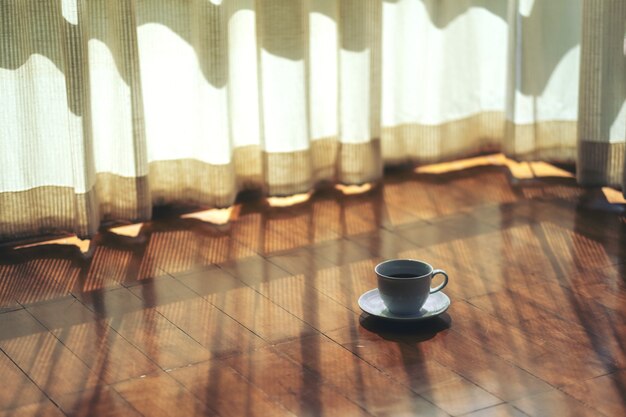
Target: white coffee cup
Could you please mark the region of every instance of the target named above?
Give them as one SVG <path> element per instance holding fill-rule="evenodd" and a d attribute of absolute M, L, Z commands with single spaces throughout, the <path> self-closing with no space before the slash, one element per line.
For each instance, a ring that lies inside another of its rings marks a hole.
<path fill-rule="evenodd" d="M 378 278 L 378 287 L 380 296 L 390 313 L 400 315 L 412 315 L 418 313 L 426 301 L 430 294 L 437 292 L 444 288 L 448 282 L 448 276 L 446 272 L 439 269 L 435 269 L 429 264 L 423 261 L 407 259 L 392 259 L 378 264 L 375 268 L 375 272 Z M 431 283 L 434 276 L 439 274 L 443 275 L 444 281 L 437 287 L 431 289 Z"/>

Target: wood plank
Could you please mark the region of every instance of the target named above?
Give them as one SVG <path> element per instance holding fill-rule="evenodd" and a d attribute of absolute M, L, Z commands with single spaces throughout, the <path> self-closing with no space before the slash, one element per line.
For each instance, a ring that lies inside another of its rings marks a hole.
<path fill-rule="evenodd" d="M 465 415 L 464 417 L 526 417 L 529 416 L 518 409 L 508 404 L 501 404 L 498 405 L 479 410 Z"/>
<path fill-rule="evenodd" d="M 127 289 L 112 290 L 103 294 L 97 304 L 98 308 L 92 307 L 98 315 L 103 316 L 111 327 L 163 369 L 168 369 L 206 360 L 211 357 L 211 352 L 163 316 L 153 307 L 147 306 Z"/>
<path fill-rule="evenodd" d="M 20 407 L 8 410 L 0 410 L 0 417 L 64 417 L 65 415 L 52 401 L 48 400 L 43 402 L 20 406 Z"/>
<path fill-rule="evenodd" d="M 595 378 L 589 379 L 570 385 L 565 386 L 561 389 L 566 393 L 583 403 L 591 406 L 608 416 L 615 416 L 626 415 L 626 371 L 622 370 L 609 374 Z"/>
<path fill-rule="evenodd" d="M 214 410 L 200 401 L 189 391 L 164 372 L 158 372 L 151 375 L 118 383 L 113 386 L 115 390 L 125 401 L 142 415 L 147 415 L 155 417 L 167 417 L 175 415 L 186 415 L 219 416 Z"/>
<path fill-rule="evenodd" d="M 512 405 L 532 417 L 553 416 L 568 416 L 585 417 L 598 416 L 600 412 L 587 406 L 568 395 L 556 389 L 514 401 Z"/>
<path fill-rule="evenodd" d="M 108 386 L 100 386 L 89 390 L 64 395 L 57 399 L 57 403 L 65 415 L 76 417 L 113 417 L 118 416 L 139 417 L 142 415 L 122 398 L 118 393 Z"/>
<path fill-rule="evenodd" d="M 269 300 L 313 328 L 322 331 L 331 330 L 345 325 L 349 322 L 356 320 L 356 316 L 352 312 L 329 297 L 321 293 L 308 283 L 309 279 L 302 274 L 293 276 L 289 275 L 261 281 L 250 276 L 246 276 L 240 280 L 230 275 L 228 279 L 220 276 L 227 272 L 220 269 L 213 268 L 209 270 L 176 278 L 181 282 L 199 294 L 206 294 L 204 298 L 215 303 L 220 303 L 224 292 L 211 292 L 207 293 L 208 287 L 214 286 L 216 282 L 226 282 L 234 281 L 231 290 L 241 287 L 250 286 Z M 268 267 L 260 262 L 259 267 Z M 242 281 L 247 281 L 245 285 Z"/>
<path fill-rule="evenodd" d="M 168 374 L 175 379 L 197 398 L 222 417 L 251 416 L 295 416 L 279 404 L 272 401 L 270 397 L 246 378 L 226 364 L 211 361 L 175 370 Z"/>
<path fill-rule="evenodd" d="M 354 355 L 335 343 L 322 336 L 313 335 L 309 337 L 303 338 L 277 345 L 276 349 L 285 354 L 297 363 L 301 364 L 308 370 L 321 376 L 325 382 L 331 385 L 339 392 L 373 414 L 401 415 L 406 414 L 435 416 L 447 414 L 404 386 L 397 383 L 379 370 L 364 362 Z"/>
<path fill-rule="evenodd" d="M 243 326 L 233 318 L 174 279 L 153 281 L 146 286 L 133 288 L 133 293 L 142 299 L 144 303 L 153 306 L 155 312 L 214 355 L 226 355 L 249 350 L 264 344 L 263 340 L 249 329 Z M 246 302 L 242 302 L 242 308 Z"/>
<path fill-rule="evenodd" d="M 0 347 L 12 360 L 41 390 L 54 399 L 63 394 L 79 391 L 95 387 L 100 380 L 100 376 L 89 369 L 83 362 L 32 316 L 24 309 L 0 314 L 0 327 L 3 337 L 0 341 Z"/>
<path fill-rule="evenodd" d="M 76 299 L 66 298 L 61 300 L 28 307 L 28 311 L 84 363 L 107 384 L 117 382 L 153 372 L 158 369 L 157 365 L 131 344 L 107 324 L 106 320 L 98 320 L 95 315 Z"/>
<path fill-rule="evenodd" d="M 12 360 L 2 352 L 0 352 L 0 375 L 2 375 L 0 382 L 0 409 L 13 409 L 25 405 L 45 401 L 46 397 L 36 384 L 32 382 Z"/>
<path fill-rule="evenodd" d="M 343 395 L 332 386 L 327 384 L 319 374 L 303 367 L 298 363 L 289 359 L 272 348 L 264 348 L 244 355 L 235 355 L 226 359 L 225 362 L 257 387 L 262 390 L 274 401 L 281 404 L 284 408 L 299 416 L 320 416 L 324 415 L 359 416 L 371 415 L 366 410 Z"/>

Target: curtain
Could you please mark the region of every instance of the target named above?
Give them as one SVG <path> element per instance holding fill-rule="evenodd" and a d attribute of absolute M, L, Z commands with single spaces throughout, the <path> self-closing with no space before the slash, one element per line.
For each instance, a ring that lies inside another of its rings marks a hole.
<path fill-rule="evenodd" d="M 626 127 L 626 2 L 622 0 L 589 0 L 584 3 L 582 29 L 583 36 L 581 48 L 581 75 L 583 81 L 580 85 L 578 148 L 578 160 L 577 177 L 580 183 L 593 186 L 608 185 L 621 188 L 626 197 L 626 171 L 625 167 Z"/>
<path fill-rule="evenodd" d="M 149 220 L 154 205 L 178 203 L 217 207 L 230 206 L 240 190 L 259 189 L 271 196 L 305 192 L 322 183 L 363 183 L 379 180 L 385 165 L 435 162 L 498 150 L 518 160 L 543 159 L 576 163 L 581 184 L 623 186 L 626 109 L 625 32 L 626 2 L 621 0 L 426 0 L 3 0 L 0 4 L 0 241 L 62 231 L 91 236 L 105 220 Z"/>

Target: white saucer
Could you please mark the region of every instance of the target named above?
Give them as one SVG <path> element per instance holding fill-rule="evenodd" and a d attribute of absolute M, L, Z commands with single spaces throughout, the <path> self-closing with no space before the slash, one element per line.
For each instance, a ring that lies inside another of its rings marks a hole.
<path fill-rule="evenodd" d="M 382 318 L 395 320 L 410 321 L 424 320 L 435 317 L 445 312 L 450 305 L 450 299 L 441 291 L 431 294 L 424 305 L 419 312 L 413 315 L 396 315 L 388 311 L 380 297 L 378 287 L 362 294 L 358 301 L 359 307 L 365 312 L 371 315 Z"/>

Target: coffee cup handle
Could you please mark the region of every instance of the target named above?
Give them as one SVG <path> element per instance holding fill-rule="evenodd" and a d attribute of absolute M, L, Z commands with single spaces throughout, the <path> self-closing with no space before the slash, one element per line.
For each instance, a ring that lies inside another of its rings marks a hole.
<path fill-rule="evenodd" d="M 434 269 L 432 275 L 433 280 L 436 275 L 440 274 L 444 276 L 444 280 L 439 286 L 430 289 L 430 294 L 437 292 L 441 290 L 447 285 L 448 281 L 448 276 L 446 272 L 442 270 L 438 269 Z"/>

